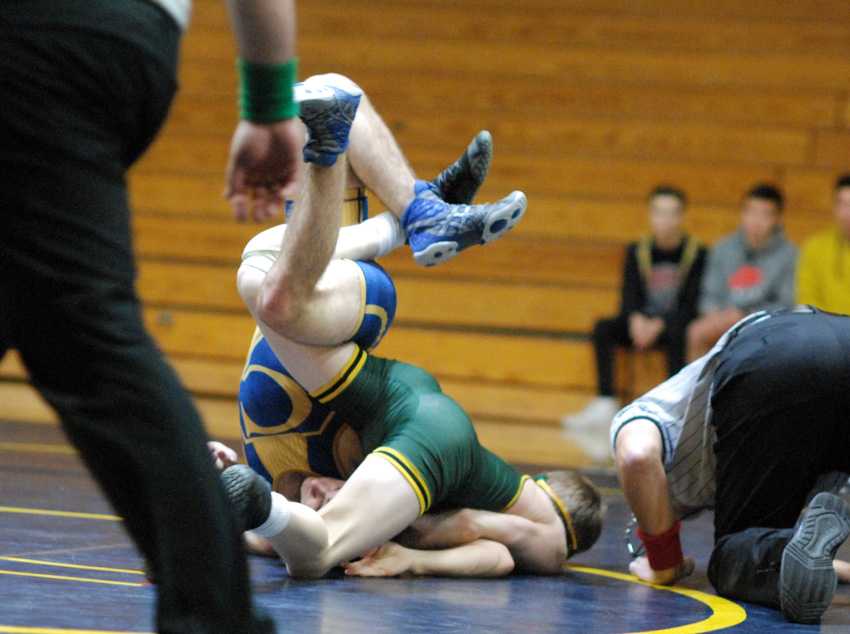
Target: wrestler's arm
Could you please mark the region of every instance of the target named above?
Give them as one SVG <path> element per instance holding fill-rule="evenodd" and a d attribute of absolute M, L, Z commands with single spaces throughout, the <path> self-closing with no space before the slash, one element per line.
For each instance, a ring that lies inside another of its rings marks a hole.
<path fill-rule="evenodd" d="M 415 549 L 446 549 L 472 542 L 480 538 L 480 531 L 476 522 L 475 511 L 471 509 L 460 509 L 437 513 L 429 513 L 420 517 L 398 537 L 397 541 L 404 546 Z"/>
<path fill-rule="evenodd" d="M 265 221 L 277 213 L 282 203 L 282 195 L 294 193 L 302 165 L 303 129 L 292 108 L 259 117 L 245 112 L 247 118 L 240 121 L 233 135 L 226 175 L 226 198 L 230 201 L 237 220 L 245 220 L 250 213 L 255 221 Z M 273 73 L 277 82 L 285 81 L 283 68 L 290 68 L 293 75 L 296 46 L 296 13 L 294 0 L 226 0 L 240 58 L 248 63 L 265 67 L 265 74 Z"/>
<path fill-rule="evenodd" d="M 560 531 L 544 524 L 517 515 L 472 509 L 462 509 L 420 518 L 401 538 L 404 545 L 417 550 L 438 549 L 442 551 L 481 540 L 495 542 L 507 547 L 518 569 L 537 574 L 555 574 L 560 572 L 563 556 Z"/>
<path fill-rule="evenodd" d="M 350 576 L 383 577 L 406 575 L 461 577 L 500 577 L 510 574 L 514 568 L 514 561 L 507 547 L 497 542 L 480 539 L 470 543 L 444 550 L 416 550 L 391 542 L 368 554 L 358 561 L 345 565 L 345 573 Z"/>
<path fill-rule="evenodd" d="M 615 452 L 616 466 L 625 497 L 637 519 L 642 531 L 650 535 L 660 535 L 670 530 L 678 519 L 673 510 L 669 494 L 667 478 L 662 460 L 663 444 L 661 435 L 656 425 L 650 420 L 641 419 L 627 423 L 617 434 Z M 674 583 L 679 579 L 688 575 L 693 571 L 693 559 L 685 558 L 678 565 L 662 570 L 653 570 L 646 557 L 639 557 L 630 563 L 630 571 L 644 581 L 665 585 Z"/>

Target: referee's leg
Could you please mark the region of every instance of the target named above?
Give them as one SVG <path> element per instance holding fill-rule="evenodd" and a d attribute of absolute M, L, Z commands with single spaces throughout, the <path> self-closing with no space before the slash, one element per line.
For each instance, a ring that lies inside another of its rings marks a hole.
<path fill-rule="evenodd" d="M 836 372 L 844 372 L 847 365 L 830 332 L 823 329 L 818 317 L 807 315 L 779 316 L 744 330 L 722 354 L 714 379 L 713 420 L 718 438 L 715 447 L 716 463 L 715 545 L 707 574 L 719 594 L 779 608 L 779 576 L 783 550 L 794 533 L 794 525 L 820 475 L 841 468 L 841 459 L 834 447 L 846 447 L 845 423 L 836 407 Z"/>
<path fill-rule="evenodd" d="M 99 35 L 96 28 L 36 28 L 15 22 L 18 10 L 29 12 L 43 1 L 0 6 L 0 85 L 4 90 L 4 106 L 0 115 L 0 253 L 0 297 L 11 344 L 20 351 L 36 386 L 60 415 L 63 426 L 146 557 L 154 564 L 159 582 L 157 629 L 171 634 L 274 632 L 273 623 L 252 615 L 246 563 L 239 536 L 204 446 L 206 439 L 198 415 L 179 382 L 146 333 L 133 287 L 134 274 L 124 169 L 151 139 L 167 109 L 175 81 L 164 55 L 156 60 L 145 48 L 112 34 Z M 132 9 L 135 40 L 147 25 L 156 31 L 158 50 L 168 49 L 168 35 L 150 2 L 114 3 L 111 18 L 120 21 L 123 8 Z M 86 2 L 74 1 L 67 6 L 86 12 Z"/>
<path fill-rule="evenodd" d="M 250 600 L 246 566 L 239 536 L 228 510 L 204 444 L 206 440 L 198 415 L 175 376 L 144 331 L 137 303 L 130 290 L 117 284 L 67 285 L 23 275 L 17 279 L 28 287 L 16 296 L 19 322 L 14 338 L 36 387 L 59 414 L 65 430 L 155 570 L 160 590 L 158 628 L 161 632 L 243 632 L 262 631 L 251 626 Z"/>

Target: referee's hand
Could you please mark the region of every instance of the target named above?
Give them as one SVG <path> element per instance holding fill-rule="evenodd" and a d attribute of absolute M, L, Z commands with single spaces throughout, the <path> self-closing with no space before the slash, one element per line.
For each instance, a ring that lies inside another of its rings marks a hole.
<path fill-rule="evenodd" d="M 686 556 L 681 563 L 675 567 L 664 570 L 654 570 L 652 569 L 646 556 L 641 556 L 631 562 L 629 566 L 630 572 L 641 580 L 654 585 L 672 585 L 681 579 L 688 576 L 693 573 L 695 566 L 694 560 Z"/>
<path fill-rule="evenodd" d="M 255 222 L 263 222 L 275 216 L 282 208 L 285 197 L 293 195 L 297 184 L 302 163 L 303 131 L 297 117 L 269 124 L 261 124 L 243 121 L 238 124 L 231 143 L 229 163 L 227 167 L 225 196 L 230 203 L 236 219 L 241 222 L 251 217 Z"/>

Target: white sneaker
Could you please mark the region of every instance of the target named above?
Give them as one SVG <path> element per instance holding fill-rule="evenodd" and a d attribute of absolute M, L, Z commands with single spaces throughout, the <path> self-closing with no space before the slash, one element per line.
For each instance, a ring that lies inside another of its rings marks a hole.
<path fill-rule="evenodd" d="M 570 415 L 565 415 L 561 420 L 561 425 L 565 430 L 576 431 L 581 431 L 586 429 L 603 428 L 607 431 L 611 422 L 621 407 L 619 401 L 613 397 L 608 397 L 600 396 L 595 398 L 580 412 Z"/>
<path fill-rule="evenodd" d="M 610 445 L 610 438 L 608 425 L 603 425 L 598 427 L 567 431 L 563 432 L 563 438 L 582 450 L 582 451 L 596 467 L 606 467 L 613 464 L 613 454 Z"/>

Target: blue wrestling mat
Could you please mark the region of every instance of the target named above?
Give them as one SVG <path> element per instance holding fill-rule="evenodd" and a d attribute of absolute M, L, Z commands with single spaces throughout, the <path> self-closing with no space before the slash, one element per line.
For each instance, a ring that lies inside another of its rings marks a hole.
<path fill-rule="evenodd" d="M 641 584 L 625 573 L 629 559 L 624 546 L 625 503 L 612 477 L 594 477 L 605 489 L 608 512 L 606 526 L 598 545 L 578 558 L 562 576 L 546 578 L 517 576 L 498 580 L 404 579 L 351 579 L 339 575 L 317 582 L 291 581 L 280 564 L 270 559 L 250 558 L 256 599 L 279 622 L 281 632 L 368 634 L 386 633 L 489 632 L 610 634 L 628 632 L 662 632 L 681 634 L 723 630 L 739 632 L 850 632 L 850 588 L 841 588 L 821 627 L 786 624 L 779 613 L 765 608 L 731 602 L 714 596 L 704 573 L 711 544 L 712 524 L 709 514 L 687 524 L 683 536 L 686 551 L 697 557 L 697 573 L 682 586 L 662 589 Z M 99 632 L 151 632 L 154 589 L 145 583 L 140 570 L 142 562 L 94 484 L 59 431 L 53 426 L 0 422 L 0 627 L 0 633 L 37 634 L 95 634 Z"/>

